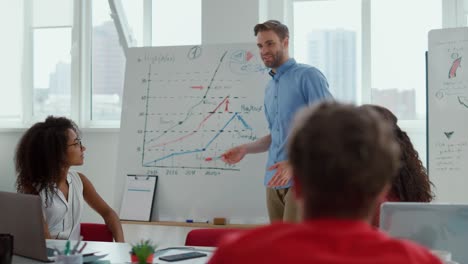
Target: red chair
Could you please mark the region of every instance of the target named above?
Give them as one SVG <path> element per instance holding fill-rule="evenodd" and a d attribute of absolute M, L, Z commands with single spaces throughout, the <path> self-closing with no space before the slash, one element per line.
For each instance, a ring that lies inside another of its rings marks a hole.
<path fill-rule="evenodd" d="M 80 233 L 83 238 L 84 241 L 92 241 L 109 242 L 113 242 L 113 236 L 111 232 L 107 227 L 105 224 L 91 223 L 81 223 L 80 226 L 81 231 Z"/>
<path fill-rule="evenodd" d="M 238 232 L 242 232 L 243 229 L 227 228 L 212 228 L 210 229 L 196 229 L 189 231 L 186 237 L 185 246 L 197 246 L 216 247 L 225 235 L 232 234 Z"/>

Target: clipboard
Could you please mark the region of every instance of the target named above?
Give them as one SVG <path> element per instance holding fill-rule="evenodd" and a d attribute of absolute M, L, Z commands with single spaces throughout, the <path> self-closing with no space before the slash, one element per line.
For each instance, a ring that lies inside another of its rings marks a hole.
<path fill-rule="evenodd" d="M 122 220 L 145 221 L 150 221 L 151 216 L 153 207 L 153 203 L 156 191 L 158 176 L 154 175 L 141 175 L 129 174 L 126 178 L 124 193 L 119 217 Z"/>

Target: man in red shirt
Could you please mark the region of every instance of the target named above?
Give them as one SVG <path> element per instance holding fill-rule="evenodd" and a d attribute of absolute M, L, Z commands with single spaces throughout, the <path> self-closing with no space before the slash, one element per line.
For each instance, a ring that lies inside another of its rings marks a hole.
<path fill-rule="evenodd" d="M 250 231 L 229 236 L 224 239 L 210 261 L 209 264 L 226 263 L 294 263 L 333 264 L 342 263 L 423 264 L 442 263 L 426 249 L 412 242 L 392 238 L 372 227 L 370 223 L 377 201 L 386 194 L 399 166 L 399 147 L 393 136 L 390 125 L 373 110 L 332 102 L 325 102 L 305 109 L 297 116 L 290 136 L 289 147 L 289 160 L 293 171 L 295 196 L 303 212 L 304 219 L 302 223 L 276 223 Z"/>

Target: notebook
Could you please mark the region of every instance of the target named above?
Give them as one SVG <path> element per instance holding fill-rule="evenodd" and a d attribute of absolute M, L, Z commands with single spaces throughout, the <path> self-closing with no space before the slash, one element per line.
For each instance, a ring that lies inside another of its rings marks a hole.
<path fill-rule="evenodd" d="M 461 263 L 468 263 L 468 252 L 467 248 L 468 242 L 468 205 L 464 204 L 450 204 L 422 203 L 390 202 L 382 204 L 380 218 L 380 229 L 388 233 L 390 236 L 412 240 L 433 250 L 445 250 L 452 253 L 452 260 Z"/>
<path fill-rule="evenodd" d="M 125 187 L 119 216 L 121 220 L 146 221 L 150 221 L 152 213 L 153 207 L 153 203 L 155 195 L 158 177 L 159 176 L 153 175 L 127 175 Z"/>

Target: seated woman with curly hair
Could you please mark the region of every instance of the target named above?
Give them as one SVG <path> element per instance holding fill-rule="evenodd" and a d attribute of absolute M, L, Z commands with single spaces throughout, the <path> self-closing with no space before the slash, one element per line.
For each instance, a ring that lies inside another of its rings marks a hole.
<path fill-rule="evenodd" d="M 83 211 L 84 201 L 92 208 L 102 216 L 108 228 L 112 232 L 115 242 L 123 242 L 124 238 L 121 224 L 115 211 L 103 200 L 87 177 L 76 171 L 70 170 L 70 166 L 78 166 L 83 164 L 85 147 L 81 144 L 80 131 L 74 122 L 64 117 L 57 117 L 49 116 L 45 121 L 34 124 L 22 137 L 17 147 L 15 158 L 15 164 L 18 177 L 16 183 L 18 192 L 29 194 L 38 195 L 42 198 L 44 222 L 45 237 L 49 239 L 65 239 L 77 240 L 80 235 L 80 222 Z"/>
<path fill-rule="evenodd" d="M 415 149 L 408 136 L 397 124 L 398 119 L 391 111 L 384 107 L 376 105 L 364 105 L 361 107 L 372 109 L 380 114 L 383 118 L 391 123 L 396 138 L 401 150 L 401 157 L 400 155 L 401 166 L 396 176 L 393 181 L 389 191 L 386 197 L 382 197 L 379 204 L 371 224 L 377 227 L 379 226 L 380 208 L 381 203 L 389 201 L 392 202 L 432 202 L 434 195 L 431 189 L 432 184 L 420 159 L 418 153 Z"/>

